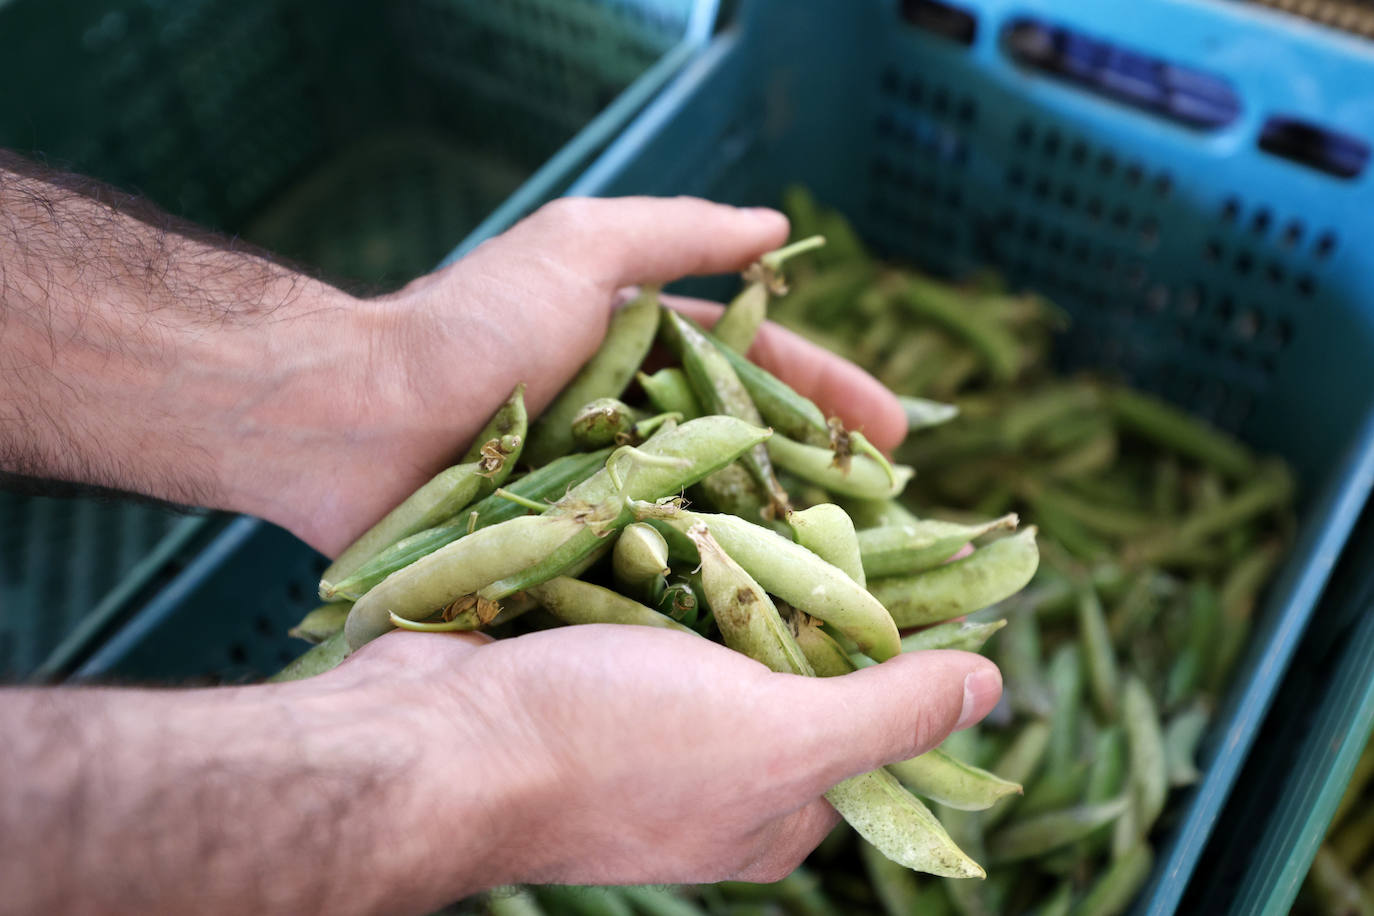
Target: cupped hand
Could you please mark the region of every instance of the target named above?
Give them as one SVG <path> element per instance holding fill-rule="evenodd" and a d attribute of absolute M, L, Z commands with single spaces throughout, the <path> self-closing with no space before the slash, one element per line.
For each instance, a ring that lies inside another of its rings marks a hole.
<path fill-rule="evenodd" d="M 525 383 L 528 412 L 536 416 L 597 349 L 622 289 L 638 284 L 670 282 L 684 276 L 736 271 L 786 240 L 787 222 L 781 214 L 767 209 L 739 209 L 695 199 L 624 198 L 620 199 L 564 199 L 550 204 L 454 264 L 419 279 L 393 295 L 354 304 L 343 317 L 331 309 L 328 329 L 308 328 L 309 346 L 340 347 L 356 354 L 345 378 L 319 373 L 319 396 L 286 406 L 302 436 L 310 447 L 287 444 L 292 472 L 276 475 L 278 493 L 259 511 L 331 556 L 459 454 L 519 381 Z M 880 448 L 894 447 L 906 432 L 903 412 L 891 394 L 864 371 L 777 326 L 764 326 L 750 355 L 854 428 L 863 429 Z M 680 300 L 674 304 L 710 324 L 719 306 Z"/>
<path fill-rule="evenodd" d="M 385 691 L 403 682 L 412 707 L 423 704 L 437 724 L 421 738 L 434 761 L 435 786 L 445 791 L 434 803 L 431 830 L 456 836 L 474 803 L 453 786 L 477 786 L 485 809 L 481 839 L 490 860 L 474 863 L 486 886 L 503 883 L 681 883 L 725 880 L 773 881 L 789 874 L 837 822 L 822 793 L 845 778 L 921 753 L 987 714 L 1001 693 L 1000 674 L 986 658 L 963 652 L 916 652 L 839 678 L 817 679 L 774 673 L 746 657 L 696 636 L 630 626 L 588 625 L 545 631 L 493 643 L 478 635 L 453 638 L 394 632 L 366 646 L 335 671 L 318 679 Z M 445 893 L 472 891 L 455 883 Z"/>

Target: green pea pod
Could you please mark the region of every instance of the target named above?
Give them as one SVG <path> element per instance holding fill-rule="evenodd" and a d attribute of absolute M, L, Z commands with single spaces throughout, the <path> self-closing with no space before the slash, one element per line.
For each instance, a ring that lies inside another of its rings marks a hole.
<path fill-rule="evenodd" d="M 633 910 L 622 896 L 619 888 L 611 887 L 588 886 L 544 885 L 531 888 L 542 905 L 558 916 L 633 916 Z"/>
<path fill-rule="evenodd" d="M 1033 721 L 1024 725 L 1008 747 L 992 766 L 991 770 L 1002 778 L 1018 784 L 1025 784 L 1035 777 L 1044 760 L 1050 737 L 1050 727 L 1046 722 Z M 1010 796 L 999 801 L 985 812 L 982 817 L 985 827 L 990 830 L 1011 813 L 1016 802 L 1016 797 Z"/>
<path fill-rule="evenodd" d="M 600 623 L 647 626 L 696 634 L 692 630 L 669 617 L 607 588 L 568 577 L 558 577 L 530 587 L 526 592 L 563 623 L 572 625 Z"/>
<path fill-rule="evenodd" d="M 617 584 L 636 595 L 653 595 L 663 583 L 664 578 L 670 573 L 668 545 L 662 534 L 651 526 L 643 523 L 633 523 L 625 527 L 616 540 L 612 553 L 612 568 Z"/>
<path fill-rule="evenodd" d="M 775 516 L 775 507 L 764 496 L 755 479 L 741 462 L 735 462 L 704 478 L 697 487 L 698 493 L 691 494 L 692 502 L 703 502 L 706 507 L 721 513 L 739 516 L 756 523 L 770 523 Z"/>
<path fill-rule="evenodd" d="M 1090 586 L 1084 586 L 1078 593 L 1078 618 L 1080 643 L 1086 670 L 1089 690 L 1095 705 L 1105 719 L 1115 719 L 1119 691 L 1120 677 L 1105 615 L 1096 591 Z"/>
<path fill-rule="evenodd" d="M 890 525 L 905 525 L 918 523 L 920 519 L 898 501 L 891 499 L 883 500 L 841 499 L 840 503 L 850 516 L 858 530 L 864 530 Z"/>
<path fill-rule="evenodd" d="M 460 464 L 478 462 L 483 464 L 482 470 L 486 481 L 479 490 L 479 498 L 487 496 L 508 479 L 523 455 L 524 444 L 528 437 L 528 419 L 524 398 L 525 384 L 520 383 L 483 429 L 479 431 L 472 444 L 460 459 Z"/>
<path fill-rule="evenodd" d="M 871 844 L 861 839 L 858 844 L 861 859 L 870 883 L 881 905 L 886 916 L 918 916 L 925 911 L 923 898 L 918 881 L 913 873 L 885 856 Z"/>
<path fill-rule="evenodd" d="M 1102 401 L 1098 391 L 1090 386 L 1079 384 L 1056 384 L 1043 387 L 1039 390 L 1013 401 L 1000 413 L 999 422 L 1005 447 L 1010 451 L 1021 451 L 1037 433 L 1060 425 L 1069 417 L 1099 408 Z"/>
<path fill-rule="evenodd" d="M 273 683 L 304 679 L 327 671 L 337 666 L 348 655 L 349 647 L 342 629 L 322 642 L 316 645 L 288 664 L 278 673 L 266 680 Z"/>
<path fill-rule="evenodd" d="M 496 888 L 484 895 L 487 913 L 491 916 L 544 916 L 544 911 L 532 893 L 526 888 L 509 886 Z"/>
<path fill-rule="evenodd" d="M 1080 652 L 1073 644 L 1064 644 L 1052 655 L 1048 668 L 1048 678 L 1053 698 L 1053 710 L 1051 714 L 1051 733 L 1048 763 L 1050 771 L 1068 770 L 1075 758 L 1082 711 L 1082 698 L 1084 683 L 1084 671 Z"/>
<path fill-rule="evenodd" d="M 1164 402 L 1141 392 L 1119 387 L 1107 391 L 1104 398 L 1117 420 L 1122 426 L 1157 443 L 1170 451 L 1191 457 L 1236 478 L 1247 478 L 1255 472 L 1256 461 L 1251 452 L 1234 439 L 1211 426 Z"/>
<path fill-rule="evenodd" d="M 1219 599 L 1222 608 L 1221 629 L 1214 657 L 1208 666 L 1207 685 L 1210 692 L 1217 693 L 1226 684 L 1246 642 L 1258 596 L 1275 569 L 1283 553 L 1282 543 L 1271 541 L 1254 550 L 1235 564 L 1220 586 Z"/>
<path fill-rule="evenodd" d="M 731 462 L 770 435 L 768 431 L 729 416 L 707 416 L 677 426 L 665 425 L 640 447 L 617 450 L 607 462 L 607 466 L 577 486 L 545 512 L 549 515 L 592 516 L 596 522 L 539 564 L 533 564 L 482 589 L 482 597 L 495 601 L 563 573 L 602 546 L 602 537 L 634 520 L 628 504 L 634 500 L 654 500 L 674 495 Z M 613 504 L 622 508 L 614 517 L 596 517 L 602 508 Z"/>
<path fill-rule="evenodd" d="M 1074 520 L 1079 526 L 1097 536 L 1113 538 L 1138 536 L 1150 530 L 1157 522 L 1153 515 L 1074 496 L 1061 487 L 1046 483 L 1035 483 L 1030 486 L 1031 500 L 1036 506 L 1038 512 L 1050 511 Z"/>
<path fill-rule="evenodd" d="M 705 910 L 669 889 L 650 886 L 625 886 L 618 888 L 621 895 L 631 903 L 636 911 L 647 916 L 706 916 Z"/>
<path fill-rule="evenodd" d="M 844 510 L 835 504 L 822 503 L 801 511 L 795 510 L 788 513 L 787 520 L 794 533 L 797 543 L 843 571 L 862 587 L 866 584 L 865 573 L 861 560 L 859 544 L 852 521 Z"/>
<path fill-rule="evenodd" d="M 989 808 L 1001 798 L 1022 793 L 1022 785 L 1001 778 L 990 772 L 963 762 L 938 747 L 916 757 L 889 765 L 888 769 L 905 785 L 918 795 L 952 808 L 970 811 L 980 811 Z"/>
<path fill-rule="evenodd" d="M 901 288 L 896 301 L 911 314 L 934 323 L 950 334 L 962 340 L 977 353 L 997 380 L 1008 381 L 1015 377 L 1021 365 L 1019 345 L 1010 332 L 981 313 L 970 308 L 952 291 L 942 284 L 908 273 L 901 277 Z"/>
<path fill-rule="evenodd" d="M 615 398 L 599 398 L 587 403 L 576 412 L 571 422 L 572 445 L 581 450 L 594 450 L 627 440 L 634 425 L 643 418 L 642 414 Z"/>
<path fill-rule="evenodd" d="M 1293 481 L 1286 469 L 1277 463 L 1260 467 L 1243 488 L 1220 503 L 1188 517 L 1174 530 L 1157 533 L 1141 540 L 1130 546 L 1126 555 L 1130 561 L 1139 563 L 1170 562 L 1186 558 L 1210 537 L 1247 522 L 1257 516 L 1287 504 L 1292 497 Z"/>
<path fill-rule="evenodd" d="M 1097 879 L 1073 911 L 1074 916 L 1116 916 L 1127 911 L 1148 879 L 1153 863 L 1153 855 L 1149 845 L 1141 844 L 1134 847 L 1130 852 L 1114 861 Z"/>
<path fill-rule="evenodd" d="M 1163 736 L 1156 708 L 1144 683 L 1133 675 L 1127 677 L 1124 684 L 1121 704 L 1123 721 L 1127 732 L 1135 804 L 1138 816 L 1138 829 L 1142 836 L 1146 836 L 1163 810 L 1168 788 L 1168 772 Z"/>
<path fill-rule="evenodd" d="M 755 425 L 762 425 L 763 421 L 758 410 L 731 364 L 724 356 L 726 349 L 707 339 L 702 331 L 672 310 L 664 309 L 660 330 L 664 343 L 683 364 L 683 368 L 695 394 L 705 410 L 711 413 L 735 417 Z M 767 448 L 760 444 L 742 455 L 740 460 L 781 517 L 788 507 L 788 497 L 776 480 Z"/>
<path fill-rule="evenodd" d="M 664 413 L 680 413 L 685 421 L 702 416 L 703 411 L 692 390 L 683 370 L 675 366 L 659 370 L 651 376 L 642 372 L 638 373 L 637 378 L 647 397 L 655 409 Z"/>
<path fill-rule="evenodd" d="M 865 529 L 859 533 L 858 538 L 865 573 L 874 578 L 912 574 L 936 567 L 950 559 L 966 545 L 988 533 L 1001 530 L 1015 530 L 1019 518 L 1013 513 L 981 524 L 966 525 L 934 519 L 914 520 Z"/>
<path fill-rule="evenodd" d="M 888 610 L 899 628 L 939 622 L 989 606 L 1017 592 L 1029 582 L 1038 565 L 1038 553 L 1035 540 L 1036 528 L 1032 526 L 1013 536 L 1001 539 L 977 550 L 968 557 L 913 575 L 873 580 L 870 584 L 871 593 Z"/>
<path fill-rule="evenodd" d="M 899 394 L 897 399 L 903 408 L 908 424 L 908 434 L 944 424 L 958 416 L 960 408 L 951 404 Z"/>
<path fill-rule="evenodd" d="M 1204 582 L 1193 584 L 1189 591 L 1187 641 L 1178 654 L 1168 673 L 1164 701 L 1165 710 L 1173 711 L 1185 704 L 1196 692 L 1209 660 L 1214 657 L 1221 624 L 1222 611 L 1216 592 Z"/>
<path fill-rule="evenodd" d="M 344 630 L 350 648 L 354 650 L 392 628 L 391 614 L 410 620 L 423 620 L 453 602 L 477 591 L 502 577 L 513 575 L 548 558 L 590 527 L 587 520 L 571 516 L 542 515 L 516 518 L 477 532 L 424 557 L 392 575 L 364 595 L 351 609 Z"/>
<path fill-rule="evenodd" d="M 900 637 L 891 617 L 877 600 L 841 570 L 826 562 L 807 549 L 765 528 L 731 516 L 691 512 L 673 507 L 636 503 L 634 508 L 638 518 L 658 518 L 684 531 L 697 522 L 706 523 L 712 535 L 735 560 L 769 592 L 802 611 L 825 621 L 856 642 L 864 653 L 880 661 L 900 653 Z"/>
<path fill-rule="evenodd" d="M 1169 785 L 1175 787 L 1191 785 L 1201 779 L 1195 761 L 1198 746 L 1210 720 L 1210 713 L 1203 702 L 1197 701 L 1186 709 L 1173 716 L 1166 725 L 1163 734 L 1166 756 Z"/>
<path fill-rule="evenodd" d="M 770 291 L 763 281 L 749 283 L 731 301 L 713 329 L 713 336 L 722 344 L 741 354 L 747 353 L 760 327 L 766 319 Z"/>
<path fill-rule="evenodd" d="M 955 621 L 925 628 L 902 638 L 902 652 L 934 650 L 956 650 L 974 652 L 980 651 L 989 638 L 1009 624 L 1005 618 L 992 621 Z"/>
<path fill-rule="evenodd" d="M 340 631 L 351 607 L 352 602 L 332 602 L 320 606 L 312 610 L 294 627 L 287 634 L 317 645 Z"/>
<path fill-rule="evenodd" d="M 1036 857 L 1079 841 L 1117 819 L 1129 807 L 1130 799 L 1124 795 L 1106 803 L 1083 805 L 1039 815 L 1009 824 L 990 838 L 988 844 L 989 860 L 995 864 L 1010 863 Z"/>
<path fill-rule="evenodd" d="M 768 454 L 775 465 L 785 471 L 838 495 L 863 499 L 888 499 L 899 495 L 914 473 L 908 466 L 893 467 L 866 454 L 855 454 L 837 462 L 831 449 L 799 443 L 775 434 L 767 444 Z"/>
<path fill-rule="evenodd" d="M 426 555 L 475 531 L 527 513 L 527 506 L 493 493 L 450 521 L 417 533 L 392 544 L 339 583 L 321 582 L 321 597 L 340 597 L 356 600 L 389 575 Z M 551 501 L 564 495 L 570 487 L 583 481 L 603 467 L 612 450 L 604 449 L 597 452 L 566 455 L 527 474 L 506 488 L 507 492 L 527 501 Z"/>

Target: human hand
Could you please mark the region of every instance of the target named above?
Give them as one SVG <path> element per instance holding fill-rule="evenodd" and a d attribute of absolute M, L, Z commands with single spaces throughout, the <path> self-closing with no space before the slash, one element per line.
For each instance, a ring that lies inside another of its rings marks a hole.
<path fill-rule="evenodd" d="M 421 738 L 434 760 L 418 769 L 433 775 L 434 817 L 414 827 L 456 845 L 449 885 L 436 889 L 435 903 L 487 886 L 510 883 L 697 883 L 731 879 L 766 882 L 788 875 L 834 826 L 838 817 L 821 795 L 843 779 L 926 751 L 956 728 L 967 727 L 985 716 L 1000 695 L 1001 677 L 989 660 L 964 652 L 915 652 L 840 678 L 814 679 L 774 673 L 739 653 L 690 635 L 626 626 L 588 625 L 546 631 L 497 642 L 475 635 L 452 638 L 396 632 L 369 644 L 333 672 L 301 684 L 343 684 L 355 694 L 404 690 L 411 714 L 423 709 L 436 723 Z M 460 844 L 476 810 L 483 828 L 473 851 Z"/>
<path fill-rule="evenodd" d="M 670 282 L 682 276 L 739 270 L 786 239 L 787 221 L 775 211 L 738 209 L 691 199 L 558 200 L 453 265 L 417 280 L 394 295 L 355 304 L 346 314 L 331 313 L 334 335 L 306 331 L 307 336 L 362 355 L 342 377 L 320 373 L 316 390 L 283 407 L 298 435 L 283 440 L 265 497 L 246 508 L 281 524 L 331 556 L 458 454 L 519 382 L 527 383 L 526 402 L 531 416 L 537 415 L 599 346 L 614 305 L 627 285 Z M 865 371 L 775 325 L 764 326 L 750 355 L 884 448 L 894 447 L 905 433 L 905 419 L 894 397 Z M 710 324 L 721 306 L 674 298 L 671 304 Z"/>

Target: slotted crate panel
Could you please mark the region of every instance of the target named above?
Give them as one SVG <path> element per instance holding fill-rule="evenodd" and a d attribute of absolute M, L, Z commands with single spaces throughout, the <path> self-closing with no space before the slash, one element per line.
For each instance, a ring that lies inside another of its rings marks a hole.
<path fill-rule="evenodd" d="M 1246 658 L 1203 746 L 1204 779 L 1173 811 L 1153 877 L 1138 907 L 1144 913 L 1174 912 L 1307 620 L 1370 487 L 1374 463 L 1374 268 L 1360 250 L 1372 218 L 1368 145 L 1374 137 L 1374 114 L 1362 89 L 1374 76 L 1374 54 L 1363 41 L 1234 4 L 1155 0 L 1124 7 L 1087 0 L 959 0 L 955 3 L 881 0 L 842 5 L 757 0 L 743 5 L 742 23 L 719 38 L 573 187 L 575 194 L 687 193 L 735 203 L 777 205 L 787 184 L 804 183 L 823 203 L 841 208 L 877 250 L 951 277 L 992 265 L 1014 286 L 1040 290 L 1073 314 L 1073 328 L 1060 350 L 1070 367 L 1092 367 L 1125 377 L 1289 460 L 1301 478 L 1301 526 L 1292 555 L 1269 593 Z"/>

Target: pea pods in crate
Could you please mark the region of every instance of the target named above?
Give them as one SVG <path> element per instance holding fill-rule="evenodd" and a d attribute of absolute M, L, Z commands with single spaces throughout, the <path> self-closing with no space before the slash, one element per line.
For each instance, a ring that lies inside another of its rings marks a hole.
<path fill-rule="evenodd" d="M 1195 4 L 1150 0 L 1124 17 L 1119 6 L 1084 0 L 963 0 L 957 3 L 742 3 L 740 15 L 572 188 L 577 194 L 695 194 L 736 203 L 779 205 L 789 185 L 807 185 L 821 203 L 840 208 L 858 232 L 844 241 L 956 278 L 991 266 L 1015 289 L 1040 290 L 1072 318 L 1060 356 L 1066 366 L 1107 370 L 1232 432 L 1258 451 L 1277 453 L 1293 468 L 1301 501 L 1291 550 L 1257 610 L 1249 644 L 1200 747 L 1201 780 L 1167 813 L 1155 859 L 1136 906 L 1145 912 L 1173 912 L 1189 880 L 1210 880 L 1195 868 L 1332 565 L 1369 490 L 1374 454 L 1374 397 L 1369 356 L 1374 349 L 1374 316 L 1364 295 L 1374 275 L 1357 246 L 1370 218 L 1367 157 L 1374 126 L 1352 90 L 1374 72 L 1368 47 L 1242 4 Z M 1127 93 L 1112 66 L 1152 75 Z M 1324 144 L 1287 143 L 1305 124 Z M 1089 63 L 1076 63 L 1070 49 L 1091 51 Z"/>

